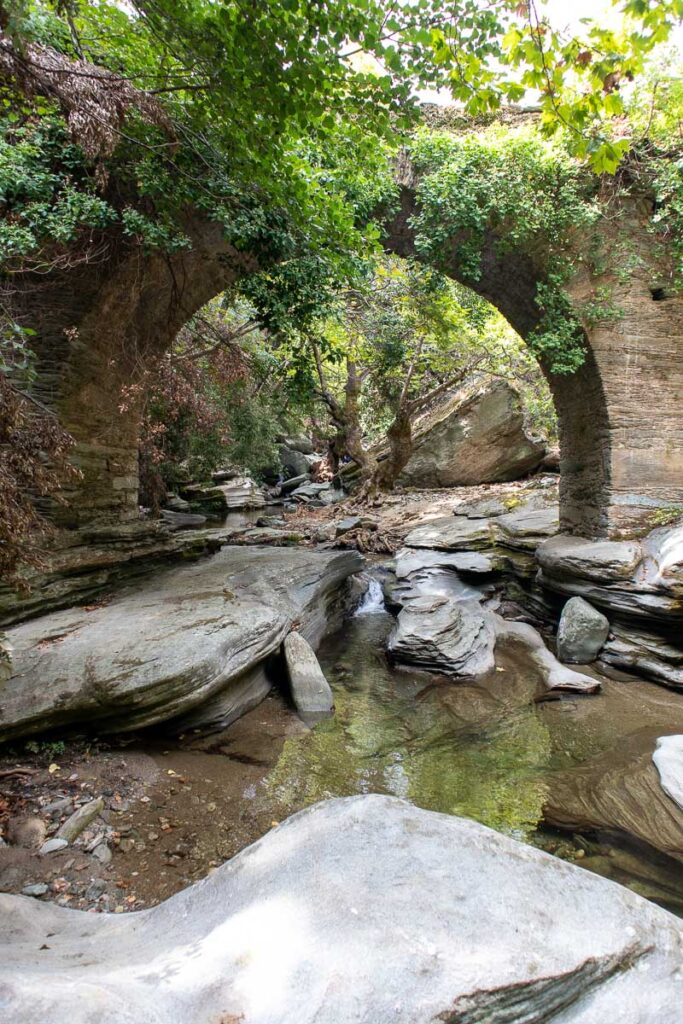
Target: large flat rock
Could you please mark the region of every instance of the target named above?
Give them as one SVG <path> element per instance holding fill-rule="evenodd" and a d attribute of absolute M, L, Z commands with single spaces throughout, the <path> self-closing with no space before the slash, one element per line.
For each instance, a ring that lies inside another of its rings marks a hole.
<path fill-rule="evenodd" d="M 537 558 L 544 572 L 550 576 L 562 576 L 576 577 L 600 583 L 631 579 L 644 554 L 641 544 L 633 541 L 592 540 L 568 536 L 557 536 L 543 542 L 537 552 Z"/>
<path fill-rule="evenodd" d="M 0 691 L 0 739 L 4 740 L 83 722 L 102 731 L 127 730 L 169 720 L 226 723 L 255 705 L 268 691 L 270 685 L 262 669 L 264 660 L 279 647 L 294 622 L 300 619 L 304 636 L 316 645 L 326 628 L 328 614 L 344 580 L 363 565 L 358 553 L 230 547 L 210 558 L 182 569 L 166 570 L 122 591 L 106 604 L 54 613 L 10 629 L 7 636 L 14 648 L 12 674 Z"/>
<path fill-rule="evenodd" d="M 0 989 L 4 1016 L 14 1024 L 218 1024 L 546 1024 L 673 1024 L 680 1019 L 682 938 L 681 921 L 623 888 L 468 820 L 420 810 L 400 800 L 378 795 L 327 801 L 293 817 L 199 883 L 150 910 L 124 915 L 95 915 L 55 907 L 20 896 L 0 896 Z"/>
<path fill-rule="evenodd" d="M 446 551 L 464 551 L 481 549 L 491 546 L 493 537 L 488 519 L 471 519 L 449 516 L 436 519 L 411 531 L 405 539 L 406 546 L 412 548 L 425 548 Z"/>

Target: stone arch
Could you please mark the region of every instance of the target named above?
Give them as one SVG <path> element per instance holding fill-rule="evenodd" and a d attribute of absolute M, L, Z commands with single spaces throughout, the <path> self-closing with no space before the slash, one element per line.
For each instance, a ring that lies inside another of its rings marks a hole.
<path fill-rule="evenodd" d="M 144 251 L 112 236 L 102 240 L 102 255 L 72 268 L 53 267 L 48 274 L 22 274 L 12 281 L 8 302 L 17 320 L 35 331 L 39 370 L 35 394 L 56 412 L 77 443 L 75 459 L 84 477 L 67 495 L 67 505 L 58 515 L 64 527 L 81 530 L 111 530 L 137 521 L 138 482 L 137 448 L 140 408 L 134 390 L 149 363 L 164 353 L 183 324 L 199 308 L 241 276 L 260 270 L 259 260 L 228 245 L 217 224 L 190 211 L 183 226 L 192 248 L 172 255 Z M 587 357 L 578 373 L 560 377 L 544 367 L 558 411 L 561 439 L 561 529 L 581 536 L 613 536 L 641 531 L 651 525 L 652 510 L 662 505 L 683 506 L 683 418 L 680 414 L 683 375 L 683 296 L 667 296 L 651 257 L 653 242 L 648 230 L 649 208 L 632 202 L 621 219 L 613 218 L 617 233 L 627 233 L 638 260 L 627 280 L 609 282 L 623 315 L 619 321 L 586 331 Z M 492 234 L 484 248 L 482 274 L 476 289 L 500 310 L 522 337 L 528 337 L 539 319 L 534 297 L 542 274 L 527 254 L 507 251 L 501 256 Z M 415 183 L 401 177 L 401 206 L 386 227 L 386 247 L 401 256 L 416 255 L 411 218 L 417 207 Z M 577 307 L 601 283 L 582 271 L 571 285 Z M 458 279 L 455 257 L 444 268 Z"/>
<path fill-rule="evenodd" d="M 623 244 L 627 239 L 634 269 L 623 279 L 608 275 L 595 279 L 582 264 L 567 290 L 577 309 L 602 285 L 608 284 L 613 303 L 621 313 L 615 321 L 585 329 L 586 355 L 582 368 L 572 375 L 557 375 L 539 360 L 552 392 L 558 416 L 561 448 L 560 517 L 562 531 L 583 536 L 614 537 L 639 533 L 652 526 L 652 512 L 660 506 L 683 506 L 683 419 L 680 402 L 683 395 L 683 296 L 668 295 L 658 284 L 662 272 L 656 263 L 654 242 L 649 229 L 651 203 L 625 198 L 618 215 L 611 216 L 612 245 Z M 453 239 L 451 256 L 439 268 L 476 291 L 498 308 L 524 340 L 540 321 L 534 295 L 544 273 L 525 252 L 499 251 L 498 238 L 492 233 L 483 247 L 481 280 L 475 285 L 461 277 L 455 256 L 458 239 Z M 385 247 L 400 256 L 418 256 L 411 220 L 418 209 L 416 186 L 409 167 L 400 168 L 400 200 L 397 211 L 385 230 Z"/>

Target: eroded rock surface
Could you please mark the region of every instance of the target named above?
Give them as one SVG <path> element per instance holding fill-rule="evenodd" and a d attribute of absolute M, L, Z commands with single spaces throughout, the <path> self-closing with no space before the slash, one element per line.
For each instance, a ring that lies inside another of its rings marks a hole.
<path fill-rule="evenodd" d="M 58 1024 L 168 1024 L 348 1024 L 360 1021 L 370 1024 L 472 1024 L 476 1022 L 586 1024 L 617 1020 L 622 1024 L 673 1024 L 680 1015 L 681 921 L 621 887 L 467 820 L 420 810 L 400 800 L 378 795 L 322 802 L 288 820 L 199 883 L 150 910 L 121 916 L 88 914 L 39 903 L 23 896 L 0 896 L 0 986 L 7 1019 L 19 1024 L 47 1020 Z"/>
<path fill-rule="evenodd" d="M 635 672 L 675 688 L 683 688 L 683 588 L 680 581 L 683 576 L 683 529 L 679 524 L 653 531 L 641 541 L 589 540 L 560 536 L 549 539 L 539 546 L 536 556 L 540 565 L 539 582 L 544 590 L 552 594 L 582 597 L 609 617 L 611 634 L 600 653 L 601 660 L 622 669 Z"/>
<path fill-rule="evenodd" d="M 301 620 L 303 634 L 315 645 L 324 633 L 345 579 L 363 565 L 358 553 L 231 547 L 200 563 L 177 570 L 168 570 L 118 593 L 109 603 L 54 613 L 10 629 L 7 634 L 14 648 L 11 677 L 3 686 L 0 707 L 0 738 L 4 740 L 82 722 L 101 731 L 132 729 L 158 722 L 227 723 L 260 701 L 271 687 L 264 671 L 264 660 L 278 648 L 296 620 Z"/>
<path fill-rule="evenodd" d="M 424 669 L 458 676 L 481 675 L 494 668 L 495 634 L 490 623 L 475 601 L 459 601 L 443 596 L 419 596 L 406 604 L 398 615 L 396 626 L 389 639 L 387 649 L 395 659 Z"/>
<path fill-rule="evenodd" d="M 580 831 L 601 830 L 637 839 L 662 852 L 683 862 L 683 809 L 664 791 L 653 758 L 657 737 L 650 726 L 630 735 L 614 749 L 590 762 L 558 774 L 550 787 L 544 814 L 546 821 L 561 828 Z"/>

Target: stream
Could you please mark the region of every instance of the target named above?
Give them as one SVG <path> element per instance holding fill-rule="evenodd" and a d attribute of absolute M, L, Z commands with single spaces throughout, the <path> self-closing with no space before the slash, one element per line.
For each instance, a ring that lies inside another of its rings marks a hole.
<path fill-rule="evenodd" d="M 501 648 L 493 671 L 475 680 L 460 680 L 389 665 L 384 646 L 395 621 L 384 609 L 380 585 L 374 582 L 356 614 L 322 642 L 317 656 L 334 692 L 335 714 L 310 729 L 300 720 L 277 684 L 267 699 L 221 732 L 206 734 L 196 730 L 172 739 L 159 731 L 89 742 L 43 755 L 43 767 L 30 782 L 13 783 L 14 807 L 31 806 L 73 791 L 106 796 L 114 860 L 94 877 L 92 857 L 59 855 L 49 862 L 6 849 L 0 891 L 20 891 L 26 883 L 50 882 L 66 905 L 88 909 L 137 909 L 157 903 L 198 880 L 297 811 L 330 797 L 380 793 L 407 799 L 421 808 L 467 817 L 618 882 L 683 917 L 683 865 L 648 846 L 604 829 L 559 830 L 547 826 L 547 805 L 572 799 L 573 772 L 603 757 L 620 779 L 619 754 L 644 737 L 650 751 L 654 736 L 683 731 L 680 695 L 644 680 L 601 678 L 602 692 L 595 696 L 549 694 L 539 699 L 539 677 L 522 647 Z"/>

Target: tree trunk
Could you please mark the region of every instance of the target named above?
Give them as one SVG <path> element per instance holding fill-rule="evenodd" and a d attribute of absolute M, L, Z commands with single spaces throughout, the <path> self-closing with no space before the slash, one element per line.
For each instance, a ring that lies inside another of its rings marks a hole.
<path fill-rule="evenodd" d="M 377 463 L 374 475 L 374 486 L 377 491 L 392 491 L 398 478 L 410 459 L 412 452 L 412 429 L 410 413 L 405 409 L 398 409 L 388 431 L 387 436 L 389 451 L 386 458 Z"/>
<path fill-rule="evenodd" d="M 359 467 L 362 487 L 372 480 L 376 471 L 377 459 L 363 446 L 362 430 L 360 420 L 359 403 L 362 385 L 362 379 L 358 374 L 356 364 L 351 360 L 347 360 L 347 379 L 345 393 L 345 405 L 344 409 L 346 450 L 350 456 Z"/>

